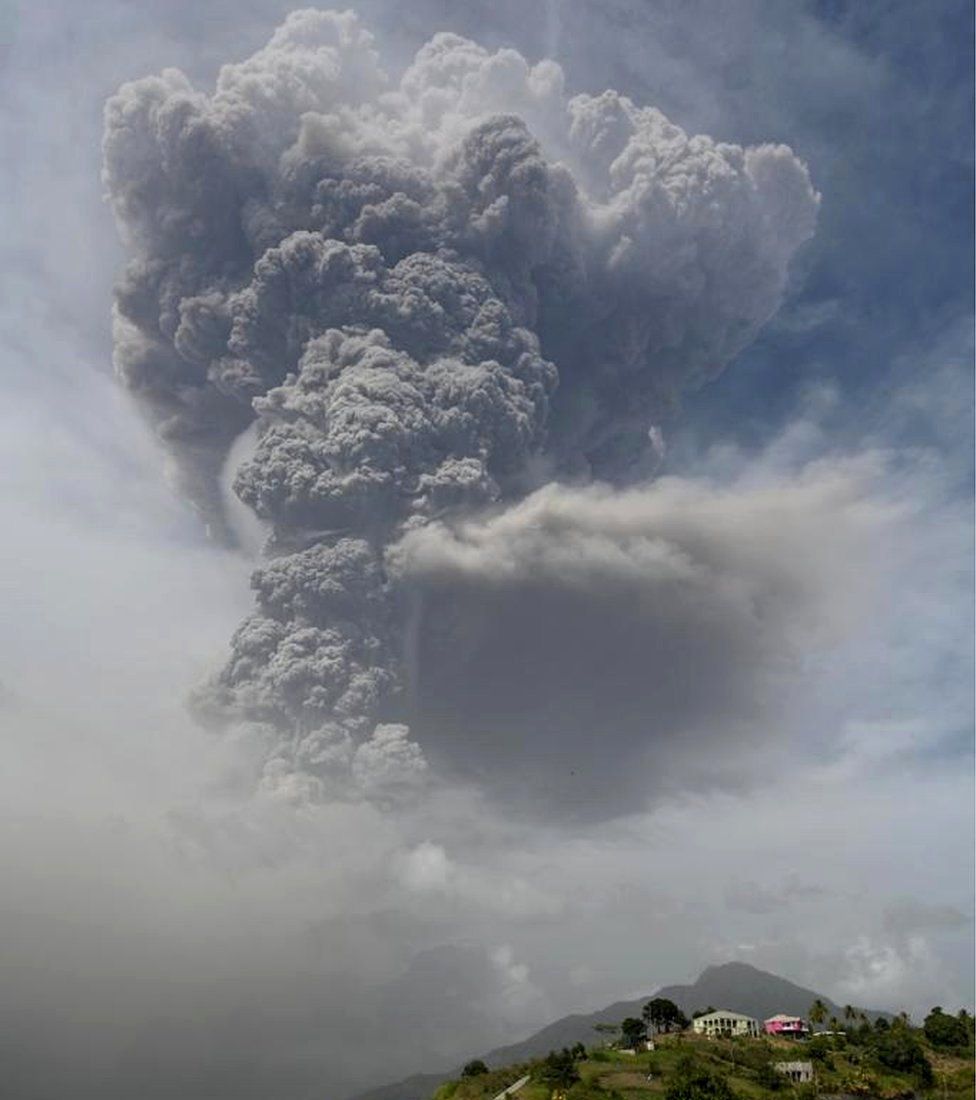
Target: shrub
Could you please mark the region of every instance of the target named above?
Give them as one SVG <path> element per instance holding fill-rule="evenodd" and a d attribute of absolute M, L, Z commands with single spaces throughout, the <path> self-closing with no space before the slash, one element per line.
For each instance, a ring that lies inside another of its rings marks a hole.
<path fill-rule="evenodd" d="M 925 1019 L 923 1026 L 924 1033 L 929 1042 L 935 1047 L 942 1049 L 965 1048 L 969 1043 L 969 1030 L 964 1021 L 956 1017 L 944 1013 L 940 1007 L 935 1007 Z"/>
<path fill-rule="evenodd" d="M 773 1091 L 777 1091 L 783 1087 L 786 1080 L 783 1074 L 779 1072 L 771 1061 L 767 1060 L 756 1070 L 756 1081 L 765 1089 Z"/>
<path fill-rule="evenodd" d="M 768 1042 L 764 1040 L 748 1039 L 733 1039 L 728 1049 L 728 1055 L 737 1064 L 759 1072 L 763 1067 L 771 1062 L 781 1060 L 773 1057 L 773 1050 Z"/>
<path fill-rule="evenodd" d="M 481 1059 L 474 1059 L 466 1064 L 462 1070 L 461 1077 L 468 1078 L 483 1075 L 489 1072 L 487 1065 Z"/>
<path fill-rule="evenodd" d="M 839 1083 L 842 1091 L 850 1095 L 864 1097 L 877 1096 L 879 1092 L 878 1082 L 873 1076 L 859 1069 L 855 1069 L 843 1077 Z"/>
<path fill-rule="evenodd" d="M 894 1028 L 877 1035 L 872 1046 L 873 1057 L 881 1066 L 899 1072 L 912 1074 L 922 1086 L 931 1085 L 933 1078 L 932 1068 L 921 1046 L 907 1028 Z"/>
<path fill-rule="evenodd" d="M 674 1077 L 665 1091 L 664 1100 L 735 1100 L 735 1094 L 726 1080 L 702 1067 L 686 1062 L 679 1066 Z"/>
<path fill-rule="evenodd" d="M 832 1045 L 828 1037 L 818 1036 L 811 1039 L 806 1047 L 806 1051 L 811 1059 L 825 1063 L 829 1062 Z"/>

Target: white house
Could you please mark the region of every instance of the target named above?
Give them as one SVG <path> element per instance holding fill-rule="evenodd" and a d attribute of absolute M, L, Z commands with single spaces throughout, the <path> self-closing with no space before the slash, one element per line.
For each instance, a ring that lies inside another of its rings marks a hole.
<path fill-rule="evenodd" d="M 789 1061 L 774 1063 L 774 1067 L 777 1071 L 786 1076 L 794 1083 L 807 1083 L 813 1081 L 813 1066 L 811 1061 Z"/>
<path fill-rule="evenodd" d="M 719 1010 L 695 1018 L 692 1022 L 692 1028 L 696 1034 L 702 1034 L 708 1037 L 732 1037 L 737 1036 L 758 1037 L 760 1030 L 759 1022 L 754 1018 L 727 1010 Z"/>

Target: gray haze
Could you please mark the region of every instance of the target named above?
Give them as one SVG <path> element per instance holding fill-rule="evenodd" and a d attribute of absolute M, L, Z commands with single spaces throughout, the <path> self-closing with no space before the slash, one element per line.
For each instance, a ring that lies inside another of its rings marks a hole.
<path fill-rule="evenodd" d="M 21 6 L 0 27 L 8 46 L 2 117 L 9 191 L 0 338 L 6 397 L 0 416 L 3 775 L 0 780 L 1 1095 L 17 1098 L 332 1098 L 512 1041 L 554 1018 L 692 977 L 707 963 L 742 958 L 845 1001 L 913 1011 L 972 1001 L 971 325 L 942 291 L 940 210 L 902 199 L 968 151 L 958 113 L 966 97 L 947 59 L 910 80 L 908 43 L 938 42 L 939 12 L 878 15 L 885 44 L 805 4 L 361 4 L 359 16 L 295 15 L 275 0 L 156 5 L 102 0 Z M 898 285 L 882 302 L 873 255 Z"/>

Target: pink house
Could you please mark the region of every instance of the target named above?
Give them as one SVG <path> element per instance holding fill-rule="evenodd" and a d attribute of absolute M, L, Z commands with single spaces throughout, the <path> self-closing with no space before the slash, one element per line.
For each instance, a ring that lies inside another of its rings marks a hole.
<path fill-rule="evenodd" d="M 803 1018 L 782 1014 L 778 1014 L 764 1021 L 764 1031 L 768 1034 L 786 1038 L 803 1038 L 809 1035 L 810 1030 Z"/>

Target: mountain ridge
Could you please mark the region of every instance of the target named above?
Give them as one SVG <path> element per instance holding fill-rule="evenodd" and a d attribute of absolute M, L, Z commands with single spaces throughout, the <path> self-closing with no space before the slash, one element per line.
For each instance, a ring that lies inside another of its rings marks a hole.
<path fill-rule="evenodd" d="M 617 1001 L 592 1013 L 574 1013 L 558 1019 L 521 1041 L 496 1048 L 478 1057 L 492 1068 L 529 1060 L 578 1041 L 591 1046 L 595 1038 L 593 1028 L 597 1023 L 618 1023 L 627 1016 L 639 1016 L 643 1005 L 653 996 L 671 999 L 687 1015 L 709 1006 L 743 1012 L 762 1020 L 778 1012 L 806 1016 L 814 1000 L 821 999 L 830 1015 L 843 1016 L 843 1009 L 828 997 L 746 963 L 729 962 L 706 967 L 694 983 L 663 986 L 637 999 Z M 427 1100 L 441 1083 L 458 1075 L 461 1070 L 457 1067 L 447 1072 L 414 1075 L 400 1081 L 358 1093 L 348 1100 Z M 892 1014 L 874 1009 L 861 1009 L 872 1019 Z"/>

